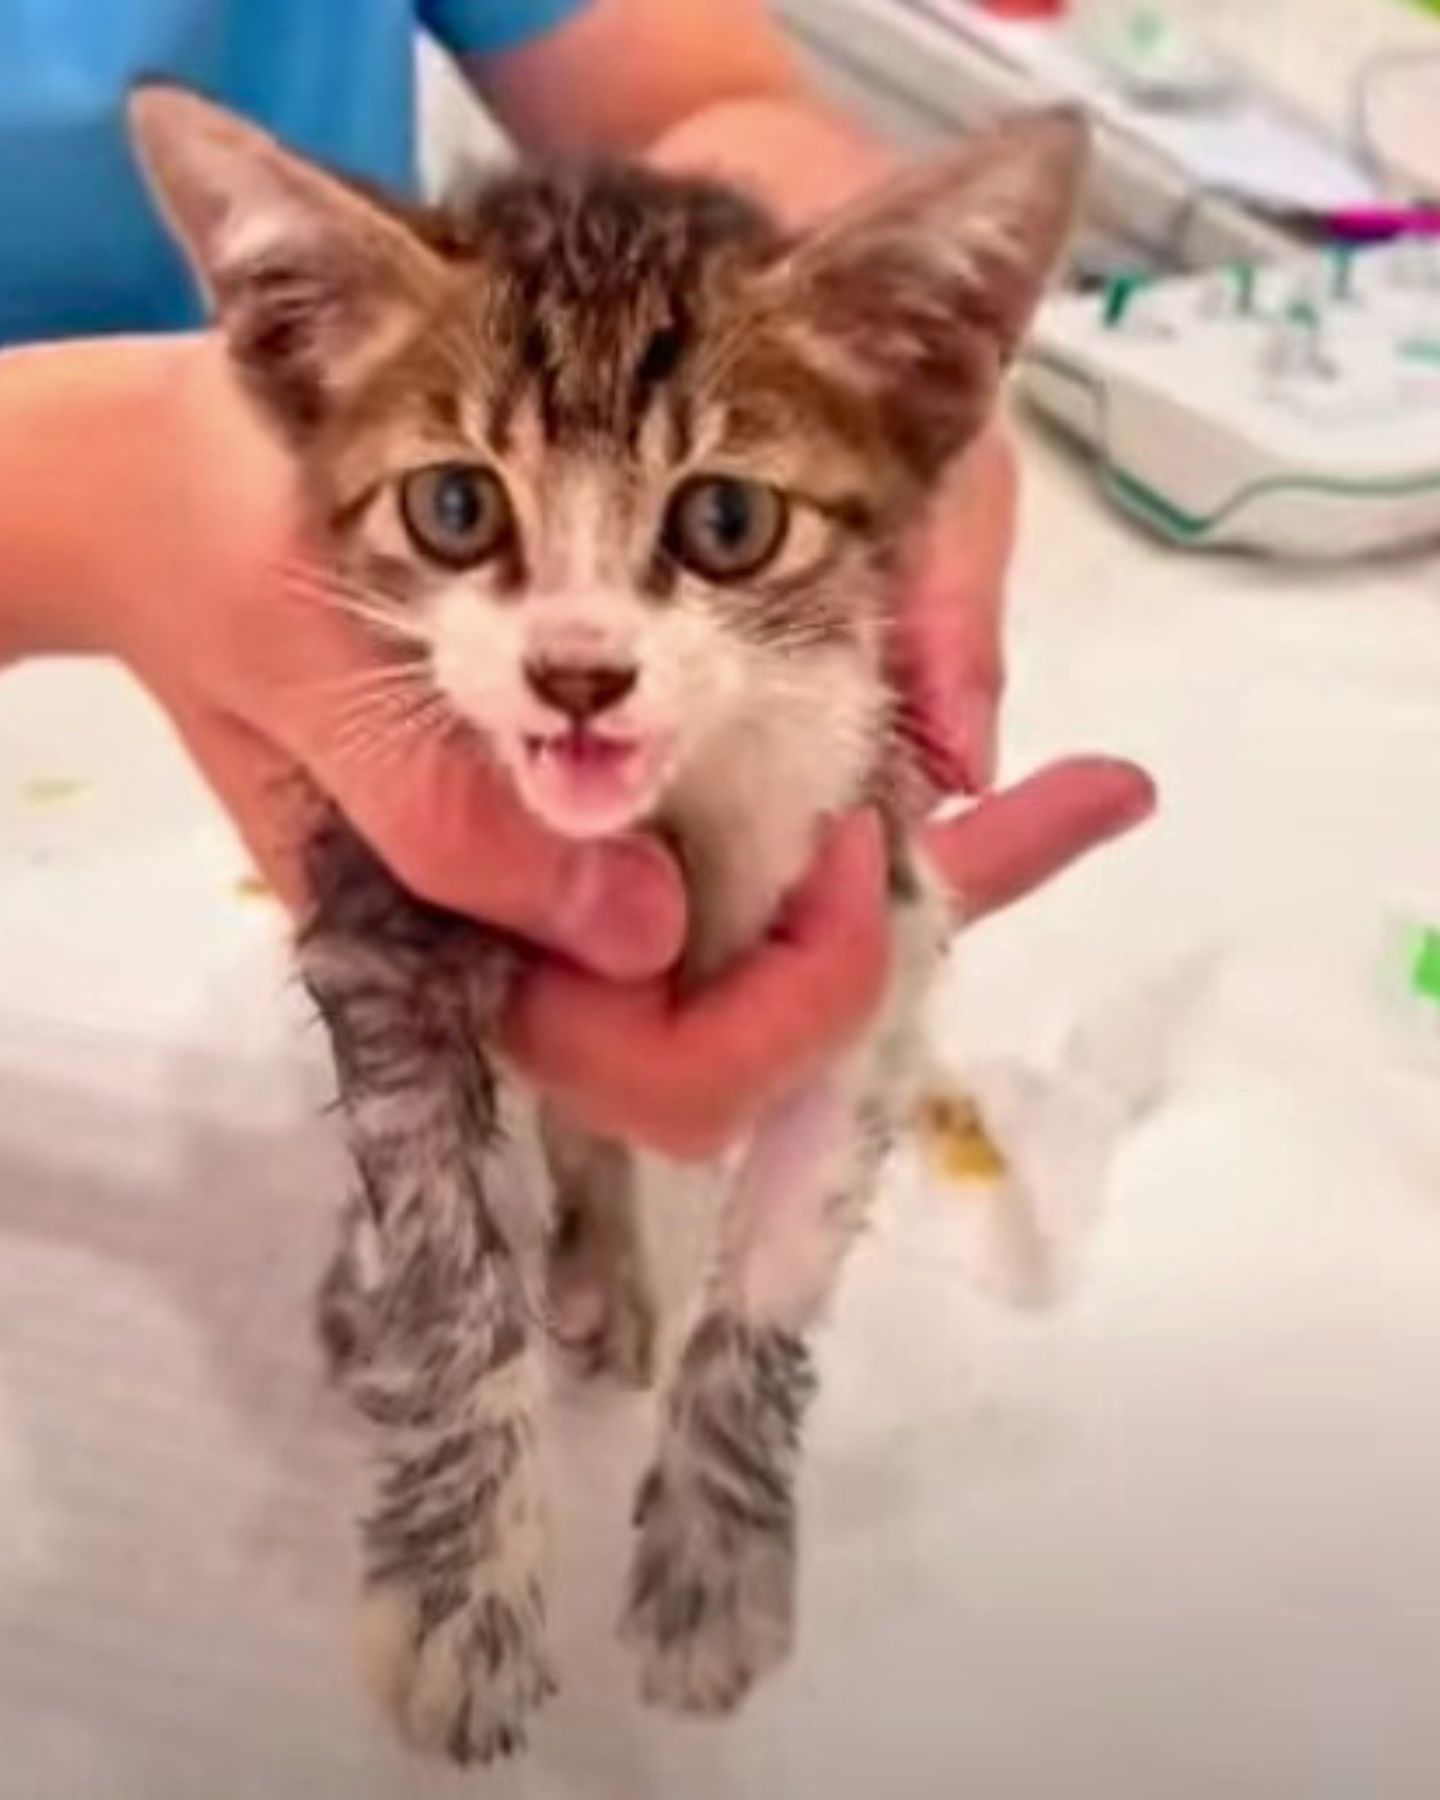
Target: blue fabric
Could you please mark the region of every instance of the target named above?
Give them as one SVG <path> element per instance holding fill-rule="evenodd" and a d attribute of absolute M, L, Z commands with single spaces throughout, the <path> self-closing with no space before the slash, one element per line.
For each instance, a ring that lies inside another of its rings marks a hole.
<path fill-rule="evenodd" d="M 195 323 L 199 312 L 189 278 L 153 214 L 123 135 L 122 106 L 127 88 L 141 76 L 167 76 L 236 107 L 313 156 L 355 175 L 407 190 L 415 182 L 414 43 L 417 26 L 427 27 L 456 54 L 503 49 L 554 26 L 583 0 L 0 0 L 0 343 L 107 331 L 169 328 Z"/>

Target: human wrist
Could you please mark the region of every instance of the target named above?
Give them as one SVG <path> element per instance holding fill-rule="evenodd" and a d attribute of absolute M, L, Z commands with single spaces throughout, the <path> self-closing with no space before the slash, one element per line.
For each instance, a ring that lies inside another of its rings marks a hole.
<path fill-rule="evenodd" d="M 93 653 L 119 650 L 131 593 L 144 580 L 147 524 L 155 499 L 151 477 L 156 460 L 184 453 L 177 442 L 178 401 L 199 339 L 99 340 L 22 347 L 0 353 L 0 658 L 52 653 Z"/>
<path fill-rule="evenodd" d="M 0 350 L 0 666 L 33 655 L 67 650 L 76 633 L 75 580 L 64 552 L 66 536 L 54 502 L 63 470 L 62 420 L 72 407 L 56 346 L 23 347 Z"/>

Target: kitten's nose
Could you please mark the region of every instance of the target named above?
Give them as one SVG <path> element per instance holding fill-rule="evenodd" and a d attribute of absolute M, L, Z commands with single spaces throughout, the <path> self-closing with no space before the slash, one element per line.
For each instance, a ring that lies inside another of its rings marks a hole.
<path fill-rule="evenodd" d="M 583 725 L 619 703 L 635 688 L 638 671 L 632 666 L 604 665 L 541 660 L 526 663 L 525 672 L 529 686 L 538 698 L 564 715 L 575 725 Z"/>

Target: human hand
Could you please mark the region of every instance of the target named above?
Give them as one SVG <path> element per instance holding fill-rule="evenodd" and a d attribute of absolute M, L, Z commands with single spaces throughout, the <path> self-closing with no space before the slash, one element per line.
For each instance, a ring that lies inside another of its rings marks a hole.
<path fill-rule="evenodd" d="M 182 521 L 161 579 L 127 610 L 130 659 L 163 701 L 272 879 L 295 905 L 303 902 L 295 857 L 305 829 L 305 795 L 321 791 L 340 807 L 407 884 L 434 901 L 504 925 L 563 956 L 538 959 L 509 1016 L 507 1050 L 573 1116 L 679 1155 L 709 1154 L 866 1025 L 882 992 L 889 955 L 883 856 L 874 818 L 861 813 L 839 825 L 769 940 L 707 991 L 680 1003 L 664 975 L 684 932 L 679 875 L 657 846 L 640 843 L 578 851 L 543 832 L 486 762 L 438 736 L 411 731 L 385 752 L 386 708 L 373 702 L 375 647 L 328 603 L 323 577 L 278 578 L 297 528 L 282 458 L 236 409 L 214 367 L 202 360 L 181 399 L 202 410 L 210 440 L 190 426 L 197 466 L 170 475 L 182 488 L 156 497 L 149 516 Z M 1006 442 L 996 434 L 961 471 L 910 578 L 902 609 L 905 689 L 937 788 L 982 784 L 988 777 L 998 693 L 1000 601 L 1013 528 L 1014 466 Z M 1127 765 L 1083 760 L 1059 766 L 927 833 L 927 846 L 967 922 L 1009 902 L 1149 810 L 1149 784 Z M 595 895 L 589 919 L 572 896 Z M 183 611 L 171 595 L 204 597 Z"/>
<path fill-rule="evenodd" d="M 684 900 L 677 869 L 653 843 L 574 846 L 543 831 L 481 755 L 423 725 L 386 683 L 375 645 L 345 612 L 337 587 L 301 556 L 299 512 L 288 460 L 250 415 L 213 340 L 198 337 L 71 344 L 10 353 L 0 372 L 0 621 L 18 619 L 15 648 L 100 650 L 122 658 L 163 704 L 275 889 L 296 909 L 304 905 L 299 855 L 315 807 L 322 798 L 339 807 L 406 884 L 428 899 L 501 925 L 613 977 L 653 974 L 675 958 L 684 932 Z M 32 617 L 35 593 L 54 595 L 42 617 Z"/>
<path fill-rule="evenodd" d="M 539 962 L 518 995 L 508 1031 L 511 1053 L 578 1116 L 681 1154 L 710 1149 L 864 1027 L 883 984 L 887 951 L 881 859 L 873 823 L 862 815 L 841 824 L 772 937 L 709 991 L 679 1006 L 662 980 L 622 987 L 603 977 L 652 978 L 671 964 L 684 932 L 679 873 L 653 844 L 582 851 L 547 837 L 487 765 L 461 747 L 413 732 L 382 755 L 361 711 L 379 660 L 353 620 L 326 604 L 323 578 L 288 579 L 299 522 L 285 459 L 251 420 L 208 339 L 69 345 L 0 360 L 0 523 L 0 618 L 16 650 L 73 649 L 119 654 L 162 701 L 276 889 L 294 906 L 304 905 L 297 852 L 315 796 L 329 795 L 409 886 L 436 902 L 505 925 L 564 956 Z M 930 848 L 970 919 L 1014 897 L 1145 812 L 1145 779 L 1122 765 L 1076 763 L 1054 769 L 930 832 Z M 945 640 L 933 659 L 979 686 L 981 721 L 991 715 L 999 677 L 988 626 L 967 640 L 940 602 L 944 593 L 995 621 L 1009 528 L 957 532 L 961 578 L 918 587 L 917 643 Z M 982 768 L 985 736 L 949 719 L 939 679 L 915 701 L 939 745 L 954 730 L 957 755 Z"/>

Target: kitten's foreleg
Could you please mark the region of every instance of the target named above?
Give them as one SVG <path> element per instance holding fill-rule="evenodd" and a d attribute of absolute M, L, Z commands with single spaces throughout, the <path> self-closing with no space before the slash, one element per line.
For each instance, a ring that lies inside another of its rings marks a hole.
<path fill-rule="evenodd" d="M 715 1261 L 700 1319 L 686 1344 L 666 1400 L 657 1457 L 640 1490 L 624 1631 L 640 1655 L 642 1693 L 679 1711 L 713 1713 L 728 1710 L 789 1651 L 794 1629 L 797 1540 L 796 1491 L 802 1423 L 817 1386 L 808 1338 L 829 1304 L 847 1252 L 865 1223 L 885 1158 L 907 1107 L 918 1051 L 920 1003 L 946 941 L 947 914 L 937 885 L 920 874 L 895 900 L 892 990 L 868 1042 L 771 1113 L 756 1131 L 726 1202 Z"/>
<path fill-rule="evenodd" d="M 725 1712 L 788 1653 L 794 1630 L 797 1531 L 795 1489 L 803 1419 L 817 1387 L 807 1336 L 832 1292 L 844 1254 L 864 1218 L 887 1143 L 883 1124 L 838 1075 L 812 1086 L 768 1118 L 757 1133 L 727 1204 L 720 1249 L 701 1317 L 687 1342 L 667 1396 L 657 1458 L 640 1489 L 624 1633 L 640 1655 L 642 1692 L 647 1699 L 683 1712 Z"/>
<path fill-rule="evenodd" d="M 372 1428 L 378 1490 L 363 1524 L 362 1655 L 367 1675 L 411 1743 L 467 1761 L 512 1752 L 525 1742 L 527 1718 L 554 1688 L 544 1641 L 543 1516 L 537 1473 L 537 1399 L 522 1274 L 492 1202 L 504 1145 L 498 1140 L 495 1079 L 483 1047 L 493 1019 L 504 948 L 408 899 L 348 844 L 341 862 L 321 863 L 322 905 L 300 949 L 302 971 L 330 1031 L 361 1194 L 347 1216 L 347 1238 L 322 1294 L 322 1330 L 344 1387 Z"/>

